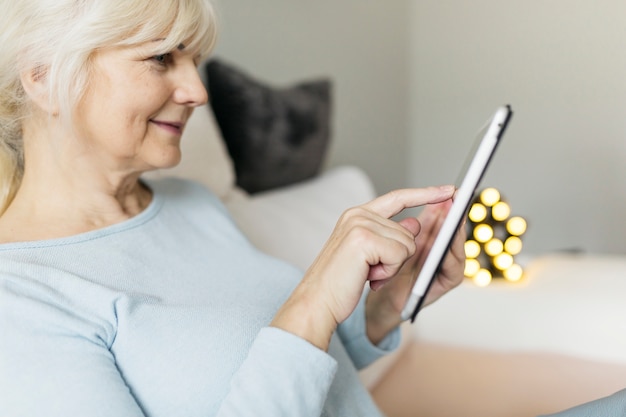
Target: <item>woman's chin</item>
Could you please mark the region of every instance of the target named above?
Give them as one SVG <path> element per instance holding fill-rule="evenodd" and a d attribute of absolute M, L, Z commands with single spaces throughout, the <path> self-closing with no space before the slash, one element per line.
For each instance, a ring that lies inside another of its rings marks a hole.
<path fill-rule="evenodd" d="M 179 165 L 181 159 L 180 157 L 175 160 L 164 163 L 157 167 L 157 169 L 166 169 L 173 168 Z"/>
<path fill-rule="evenodd" d="M 166 169 L 172 168 L 178 165 L 181 161 L 182 155 L 180 149 L 176 148 L 177 149 L 170 149 L 166 152 L 156 155 L 148 161 L 147 161 L 151 168 L 151 170 Z"/>

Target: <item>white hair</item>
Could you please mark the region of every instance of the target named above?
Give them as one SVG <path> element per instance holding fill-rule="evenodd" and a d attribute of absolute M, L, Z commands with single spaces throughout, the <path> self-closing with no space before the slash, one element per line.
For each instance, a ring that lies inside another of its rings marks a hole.
<path fill-rule="evenodd" d="M 70 124 L 76 106 L 86 91 L 90 77 L 92 56 L 98 48 L 134 45 L 162 38 L 163 53 L 173 50 L 184 42 L 185 48 L 206 58 L 215 43 L 217 30 L 215 11 L 207 0 L 3 0 L 0 9 L 0 215 L 5 211 L 13 198 L 20 184 L 24 168 L 24 155 L 21 134 L 22 121 L 30 115 L 31 104 L 21 84 L 20 75 L 32 71 L 43 70 L 46 76 L 48 99 L 55 104 L 63 121 Z"/>

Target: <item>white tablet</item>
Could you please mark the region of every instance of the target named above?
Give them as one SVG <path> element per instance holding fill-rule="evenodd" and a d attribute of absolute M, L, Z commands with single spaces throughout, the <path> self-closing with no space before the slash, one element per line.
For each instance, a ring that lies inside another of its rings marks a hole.
<path fill-rule="evenodd" d="M 468 210 L 480 181 L 483 176 L 512 115 L 511 107 L 507 105 L 499 108 L 478 133 L 475 150 L 469 155 L 467 167 L 461 173 L 452 205 L 444 221 L 406 302 L 401 315 L 403 320 L 409 319 L 413 322 L 422 305 L 424 299 L 449 249 L 456 232 Z"/>

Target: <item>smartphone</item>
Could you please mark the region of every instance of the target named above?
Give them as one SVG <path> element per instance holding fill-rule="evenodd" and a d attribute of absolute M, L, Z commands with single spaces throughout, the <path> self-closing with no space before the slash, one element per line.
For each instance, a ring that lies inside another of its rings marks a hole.
<path fill-rule="evenodd" d="M 409 320 L 414 321 L 421 307 L 427 293 L 438 272 L 449 249 L 452 241 L 462 221 L 467 214 L 471 202 L 474 197 L 477 188 L 500 142 L 512 116 L 511 105 L 506 105 L 497 108 L 493 115 L 487 121 L 476 137 L 475 144 L 470 153 L 456 183 L 457 189 L 454 196 L 454 200 L 422 267 L 407 299 L 401 314 L 403 320 Z"/>

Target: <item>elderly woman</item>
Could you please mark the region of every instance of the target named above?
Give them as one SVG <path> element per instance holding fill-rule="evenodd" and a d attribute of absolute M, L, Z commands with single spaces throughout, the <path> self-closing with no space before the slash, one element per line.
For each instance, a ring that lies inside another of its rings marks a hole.
<path fill-rule="evenodd" d="M 203 0 L 3 0 L 0 10 L 0 406 L 1 416 L 282 416 L 362 416 L 379 415 L 356 371 L 398 345 L 401 306 L 455 191 L 450 186 L 395 191 L 344 213 L 324 248 L 306 273 L 257 251 L 238 230 L 217 198 L 197 183 L 176 179 L 145 181 L 139 177 L 146 171 L 174 166 L 180 161 L 180 140 L 193 108 L 206 104 L 207 96 L 196 69 L 214 45 L 216 26 L 212 7 Z M 463 233 L 459 234 L 426 302 L 431 302 L 462 281 Z M 420 217 L 396 222 L 389 219 L 407 207 L 427 205 Z"/>

